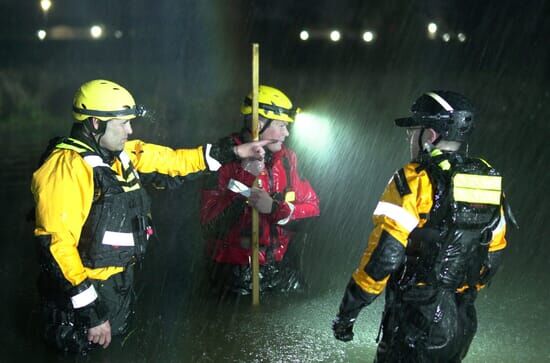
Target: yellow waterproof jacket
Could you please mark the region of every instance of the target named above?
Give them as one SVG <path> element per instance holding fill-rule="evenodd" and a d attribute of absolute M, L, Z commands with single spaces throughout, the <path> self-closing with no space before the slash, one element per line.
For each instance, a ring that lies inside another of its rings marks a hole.
<path fill-rule="evenodd" d="M 36 227 L 33 233 L 37 236 L 49 235 L 51 238 L 50 251 L 65 278 L 75 287 L 87 278 L 104 280 L 124 269 L 120 267 L 108 267 L 92 269 L 83 266 L 77 249 L 82 228 L 88 216 L 94 197 L 93 169 L 75 150 L 56 148 L 41 167 L 33 175 L 31 190 L 34 196 L 36 207 Z M 124 150 L 129 157 L 136 170 L 141 173 L 157 173 L 174 177 L 187 175 L 205 170 L 207 166 L 204 157 L 202 146 L 192 149 L 182 149 L 174 150 L 167 147 L 145 143 L 139 140 L 134 140 L 126 143 Z M 121 161 L 117 158 L 111 168 L 119 175 L 123 173 Z"/>
<path fill-rule="evenodd" d="M 407 247 L 409 234 L 415 228 L 424 226 L 433 204 L 433 189 L 430 179 L 426 170 L 417 171 L 419 163 L 409 163 L 389 181 L 373 213 L 374 228 L 369 238 L 367 248 L 363 255 L 359 266 L 352 275 L 353 280 L 366 293 L 378 295 L 384 290 L 390 275 L 388 274 L 384 278 L 376 280 L 366 272 L 365 268 L 371 259 L 383 233 L 387 233 L 401 244 L 405 248 Z M 507 243 L 505 238 L 506 226 L 505 219 L 501 211 L 500 223 L 492 231 L 492 239 L 489 246 L 489 253 L 504 249 Z M 398 184 L 404 182 L 405 180 L 411 192 L 402 196 L 398 189 Z"/>

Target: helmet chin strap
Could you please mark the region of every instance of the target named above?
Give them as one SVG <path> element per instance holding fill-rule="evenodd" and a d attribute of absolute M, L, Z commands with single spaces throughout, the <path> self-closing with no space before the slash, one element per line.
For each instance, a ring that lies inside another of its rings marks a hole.
<path fill-rule="evenodd" d="M 432 141 L 434 142 L 424 142 L 423 144 L 422 139 L 424 134 L 426 130 L 426 128 L 422 128 L 418 138 L 418 141 L 419 149 L 429 153 L 430 152 L 431 152 L 442 139 L 442 135 L 438 135 L 435 140 Z"/>
<path fill-rule="evenodd" d="M 84 122 L 85 129 L 89 132 L 91 141 L 94 143 L 93 147 L 97 150 L 105 162 L 111 163 L 114 159 L 121 151 L 111 151 L 101 146 L 100 142 L 102 138 L 105 134 L 107 123 L 103 121 L 99 121 L 97 130 L 94 127 L 93 122 L 91 118 L 90 118 Z"/>

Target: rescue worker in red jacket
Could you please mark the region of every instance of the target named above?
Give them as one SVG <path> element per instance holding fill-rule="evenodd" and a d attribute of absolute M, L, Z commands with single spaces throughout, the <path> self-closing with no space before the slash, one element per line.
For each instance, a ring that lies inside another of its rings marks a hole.
<path fill-rule="evenodd" d="M 334 336 L 339 340 L 348 341 L 353 338 L 353 325 L 361 309 L 369 304 L 386 289 L 385 309 L 381 325 L 382 338 L 377 349 L 376 362 L 459 362 L 464 358 L 477 329 L 476 313 L 474 304 L 478 291 L 490 281 L 499 267 L 505 245 L 506 217 L 515 222 L 503 195 L 500 174 L 484 160 L 470 157 L 460 149 L 473 131 L 475 114 L 471 102 L 460 94 L 448 91 L 434 91 L 423 94 L 412 106 L 412 116 L 395 120 L 398 127 L 406 127 L 410 144 L 412 161 L 393 175 L 373 213 L 374 229 L 370 236 L 367 248 L 345 291 L 337 316 L 333 323 Z"/>
<path fill-rule="evenodd" d="M 210 256 L 214 263 L 213 283 L 224 291 L 228 290 L 240 294 L 250 294 L 251 276 L 251 208 L 256 208 L 260 212 L 259 238 L 260 248 L 259 261 L 261 266 L 260 287 L 262 291 L 275 288 L 286 290 L 297 288 L 300 283 L 295 270 L 286 264 L 285 255 L 293 236 L 291 226 L 295 221 L 319 215 L 319 200 L 309 182 L 299 177 L 296 154 L 284 145 L 285 140 L 289 135 L 288 125 L 294 121 L 295 111 L 289 98 L 278 89 L 260 84 L 259 89 L 259 128 L 260 140 L 273 140 L 266 147 L 266 153 L 264 161 L 245 159 L 241 162 L 234 162 L 223 165 L 218 171 L 217 177 L 202 193 L 201 219 L 204 229 Z M 245 126 L 240 134 L 233 134 L 230 138 L 238 145 L 251 139 L 251 94 L 245 98 L 241 111 L 244 116 Z M 258 177 L 258 188 L 251 186 Z"/>
<path fill-rule="evenodd" d="M 265 141 L 236 146 L 228 144 L 208 144 L 192 149 L 173 149 L 136 140 L 127 141 L 132 129 L 130 121 L 144 114 L 144 109 L 136 104 L 131 94 L 120 85 L 106 80 L 94 80 L 85 83 L 77 90 L 73 103 L 73 115 L 75 120 L 70 137 L 52 139 L 43 157 L 40 168 L 34 173 L 31 188 L 36 204 L 36 226 L 34 233 L 38 241 L 40 266 L 39 288 L 42 301 L 46 340 L 63 351 L 84 352 L 94 346 L 108 347 L 112 335 L 125 334 L 134 298 L 133 286 L 134 266 L 143 258 L 152 230 L 149 198 L 143 186 L 149 184 L 165 187 L 180 185 L 189 175 L 219 168 L 221 162 L 236 160 L 236 154 L 245 157 L 263 157 Z"/>

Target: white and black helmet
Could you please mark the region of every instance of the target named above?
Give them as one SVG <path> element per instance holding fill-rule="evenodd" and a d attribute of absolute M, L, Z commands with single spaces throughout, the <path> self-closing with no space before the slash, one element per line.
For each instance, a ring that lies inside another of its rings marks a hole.
<path fill-rule="evenodd" d="M 433 129 L 440 134 L 440 138 L 444 140 L 463 142 L 467 140 L 473 129 L 474 125 L 474 115 L 475 111 L 471 102 L 464 96 L 456 92 L 439 90 L 427 92 L 418 98 L 411 107 L 412 115 L 411 117 L 395 119 L 395 124 L 400 127 L 414 127 L 419 126 Z"/>

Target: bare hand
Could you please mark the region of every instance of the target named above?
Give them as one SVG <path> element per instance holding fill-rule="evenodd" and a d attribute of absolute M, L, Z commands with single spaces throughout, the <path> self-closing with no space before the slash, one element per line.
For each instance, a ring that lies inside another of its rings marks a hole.
<path fill-rule="evenodd" d="M 89 329 L 88 330 L 88 341 L 101 345 L 104 349 L 108 347 L 111 341 L 111 329 L 109 321 L 107 321 L 97 326 Z"/>
<path fill-rule="evenodd" d="M 260 141 L 256 141 L 243 144 L 235 146 L 234 150 L 236 155 L 240 158 L 244 159 L 248 158 L 256 160 L 263 160 L 265 153 L 264 146 L 275 142 L 274 140 L 262 140 Z"/>
<path fill-rule="evenodd" d="M 261 171 L 265 169 L 265 165 L 263 161 L 259 160 L 251 159 L 247 158 L 242 160 L 241 165 L 243 169 L 256 176 L 258 176 L 261 172 Z"/>
<path fill-rule="evenodd" d="M 250 205 L 256 209 L 257 209 L 259 213 L 267 214 L 271 213 L 272 208 L 273 200 L 269 194 L 265 190 L 254 187 L 251 190 L 251 194 L 248 200 Z"/>

